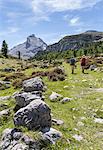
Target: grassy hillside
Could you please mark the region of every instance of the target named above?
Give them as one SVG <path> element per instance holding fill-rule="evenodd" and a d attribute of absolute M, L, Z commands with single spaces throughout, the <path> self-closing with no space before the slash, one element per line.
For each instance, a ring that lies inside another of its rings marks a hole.
<path fill-rule="evenodd" d="M 52 111 L 53 118 L 63 120 L 64 124 L 60 126 L 54 125 L 52 126 L 56 129 L 62 132 L 63 136 L 63 137 L 57 144 L 47 148 L 49 149 L 47 150 L 102 150 L 103 146 L 103 124 L 93 122 L 95 118 L 103 118 L 103 72 L 96 72 L 87 70 L 85 71 L 89 74 L 82 74 L 79 62 L 77 65 L 77 69 L 75 70 L 76 74 L 72 75 L 70 66 L 64 62 L 63 63 L 62 67 L 63 66 L 65 70 L 67 77 L 66 75 L 66 80 L 62 81 L 53 82 L 48 80 L 47 76 L 43 78 L 44 82 L 47 86 L 47 90 L 44 94 L 46 103 L 49 105 Z M 15 105 L 15 100 L 13 99 L 9 99 L 11 100 L 4 101 L 0 101 L 0 104 L 7 104 L 7 108 L 11 108 L 11 115 L 8 117 L 3 119 L 0 123 L 0 135 L 4 129 L 14 127 L 12 119 L 13 115 L 14 114 L 13 109 Z M 60 103 L 60 101 L 56 102 L 50 102 L 49 97 L 52 92 L 52 91 L 56 92 L 62 95 L 65 97 L 73 98 L 73 100 L 64 104 Z M 4 61 L 4 64 L 0 64 L 0 69 L 7 67 L 14 67 L 15 69 L 20 68 L 20 62 L 19 64 L 17 60 L 7 60 L 9 59 L 2 60 L 2 58 L 0 58 L 0 62 Z M 32 73 L 32 72 L 40 70 L 48 71 L 48 69 L 44 69 L 38 68 L 39 67 L 34 68 L 30 68 L 20 71 L 24 74 L 29 77 Z M 19 90 L 21 89 L 15 89 L 12 85 L 11 88 L 5 90 L 1 90 L 0 92 L 0 96 L 12 95 L 15 91 Z M 80 141 L 77 141 L 72 137 L 76 134 L 81 136 L 84 138 Z M 24 129 L 27 134 L 31 136 L 31 132 Z M 1 73 L 0 71 L 0 74 L 4 74 L 4 76 L 10 75 L 10 73 Z M 4 77 L 1 77 L 0 80 L 4 80 Z M 12 82 L 17 79 L 12 79 L 11 83 Z M 51 67 L 49 70 L 53 68 Z M 32 135 L 34 134 L 32 131 Z"/>

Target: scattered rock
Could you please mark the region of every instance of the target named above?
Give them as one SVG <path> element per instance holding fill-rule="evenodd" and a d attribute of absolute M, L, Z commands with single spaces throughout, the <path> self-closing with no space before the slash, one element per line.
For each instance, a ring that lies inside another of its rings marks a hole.
<path fill-rule="evenodd" d="M 71 108 L 72 111 L 78 111 L 80 109 L 76 108 Z"/>
<path fill-rule="evenodd" d="M 62 136 L 61 132 L 57 131 L 56 129 L 50 128 L 50 130 L 49 131 L 45 133 L 41 133 L 42 137 L 42 140 L 46 145 L 51 144 L 55 144 L 57 140 L 59 140 Z"/>
<path fill-rule="evenodd" d="M 96 69 L 98 67 L 94 64 L 92 65 L 88 68 L 92 71 Z"/>
<path fill-rule="evenodd" d="M 14 116 L 14 124 L 18 126 L 23 126 L 27 127 L 27 128 L 32 130 L 33 129 L 38 129 L 42 130 L 40 129 L 47 127 L 51 127 L 51 114 L 50 116 L 51 111 L 49 107 L 47 106 L 45 102 L 38 99 L 33 101 L 30 104 L 25 107 L 22 108 L 17 111 Z"/>
<path fill-rule="evenodd" d="M 65 123 L 61 120 L 52 119 L 52 124 L 57 125 L 63 125 Z"/>
<path fill-rule="evenodd" d="M 80 141 L 84 139 L 83 138 L 81 135 L 74 134 L 76 135 L 73 135 L 73 137 L 76 141 Z"/>
<path fill-rule="evenodd" d="M 64 89 L 69 89 L 69 86 L 64 86 Z"/>
<path fill-rule="evenodd" d="M 67 143 L 70 144 L 71 143 L 70 139 L 67 139 Z M 68 150 L 70 149 L 65 149 Z"/>
<path fill-rule="evenodd" d="M 0 101 L 8 100 L 12 97 L 10 96 L 1 96 L 0 99 Z"/>
<path fill-rule="evenodd" d="M 51 92 L 53 93 L 49 96 L 50 101 L 54 102 L 60 100 L 62 97 L 62 95 L 55 92 Z"/>
<path fill-rule="evenodd" d="M 97 72 L 98 72 L 98 68 L 95 68 L 94 71 Z"/>
<path fill-rule="evenodd" d="M 95 138 L 98 138 L 103 139 L 103 132 L 102 131 L 100 132 L 96 132 L 95 136 L 94 134 Z"/>
<path fill-rule="evenodd" d="M 82 120 L 86 120 L 86 117 L 82 116 L 84 117 L 79 118 Z"/>
<path fill-rule="evenodd" d="M 84 126 L 84 123 L 83 122 L 79 122 L 78 121 L 77 126 Z"/>
<path fill-rule="evenodd" d="M 5 72 L 9 72 L 7 73 L 11 72 L 15 72 L 15 69 L 11 68 L 5 68 L 0 71 Z"/>
<path fill-rule="evenodd" d="M 64 104 L 65 103 L 70 101 L 74 99 L 72 98 L 64 97 L 60 102 Z"/>
<path fill-rule="evenodd" d="M 103 88 L 99 88 L 95 90 L 97 91 L 95 92 L 103 92 Z"/>
<path fill-rule="evenodd" d="M 94 122 L 97 123 L 103 124 L 103 119 L 99 118 L 95 118 Z"/>
<path fill-rule="evenodd" d="M 82 82 L 87 82 L 87 80 L 85 79 L 83 79 Z"/>
<path fill-rule="evenodd" d="M 10 86 L 8 83 L 9 82 L 2 81 L 0 81 L 0 90 L 4 90 L 11 87 Z"/>
<path fill-rule="evenodd" d="M 1 111 L 8 108 L 8 105 L 4 104 L 0 104 L 0 111 Z"/>
<path fill-rule="evenodd" d="M 44 84 L 42 80 L 40 79 L 42 78 L 36 77 L 34 78 L 32 78 L 28 80 L 25 80 L 23 83 L 23 88 L 25 92 L 39 91 L 43 91 Z"/>
<path fill-rule="evenodd" d="M 76 131 L 80 131 L 76 128 L 72 128 Z"/>
<path fill-rule="evenodd" d="M 5 109 L 5 110 L 0 111 L 0 117 L 2 117 L 8 115 L 9 115 L 10 111 L 9 109 Z"/>

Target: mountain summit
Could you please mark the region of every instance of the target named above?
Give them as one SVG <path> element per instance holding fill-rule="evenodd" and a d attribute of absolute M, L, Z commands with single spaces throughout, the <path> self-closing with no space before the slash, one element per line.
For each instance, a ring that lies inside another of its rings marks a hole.
<path fill-rule="evenodd" d="M 26 59 L 28 59 L 34 56 L 38 51 L 42 51 L 46 49 L 47 45 L 42 39 L 38 38 L 33 34 L 29 36 L 28 35 L 26 42 L 25 42 L 14 47 L 9 51 L 9 55 L 16 57 L 17 57 L 18 53 L 19 50 L 21 54 L 21 58 Z"/>
<path fill-rule="evenodd" d="M 94 30 L 89 30 L 85 32 L 80 34 L 74 35 L 66 36 L 63 38 L 58 42 L 54 44 L 47 46 L 47 49 L 45 50 L 50 51 L 61 51 L 70 50 L 68 49 L 73 50 L 77 50 L 81 48 L 86 47 L 88 43 L 89 44 L 95 42 L 103 41 L 103 32 L 99 32 Z"/>

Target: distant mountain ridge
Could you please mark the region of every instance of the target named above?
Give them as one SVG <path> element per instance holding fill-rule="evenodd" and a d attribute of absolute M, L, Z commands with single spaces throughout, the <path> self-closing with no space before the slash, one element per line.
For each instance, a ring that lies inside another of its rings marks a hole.
<path fill-rule="evenodd" d="M 46 49 L 47 45 L 42 39 L 38 38 L 33 34 L 29 36 L 28 35 L 26 42 L 23 43 L 16 46 L 11 49 L 10 48 L 9 55 L 16 57 L 18 56 L 18 51 L 20 51 L 21 57 L 21 58 L 28 59 L 34 56 L 38 51 L 42 51 Z"/>
<path fill-rule="evenodd" d="M 58 42 L 54 44 L 47 46 L 46 51 L 63 51 L 71 49 L 72 50 L 77 50 L 84 47 L 88 44 L 90 43 L 103 41 L 103 32 L 99 32 L 94 30 L 89 30 L 85 32 L 80 34 L 74 35 L 66 36 L 63 38 Z"/>
<path fill-rule="evenodd" d="M 11 55 L 15 57 L 17 57 L 17 52 L 20 51 L 21 55 L 22 58 L 24 59 L 28 59 L 33 57 L 37 54 L 38 55 L 41 53 L 39 52 L 47 51 L 45 52 L 60 51 L 73 50 L 77 50 L 83 48 L 84 48 L 89 44 L 94 42 L 98 42 L 102 41 L 103 43 L 103 32 L 99 32 L 94 30 L 89 30 L 85 32 L 80 34 L 66 36 L 64 37 L 58 42 L 47 46 L 47 45 L 42 39 L 38 38 L 33 34 L 27 37 L 27 38 L 26 42 L 25 42 L 14 47 L 9 51 L 9 55 Z"/>

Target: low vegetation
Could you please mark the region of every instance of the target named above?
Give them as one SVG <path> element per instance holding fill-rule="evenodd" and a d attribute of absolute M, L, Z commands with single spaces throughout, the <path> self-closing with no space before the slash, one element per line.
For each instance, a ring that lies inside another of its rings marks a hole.
<path fill-rule="evenodd" d="M 59 126 L 55 125 L 52 127 L 62 132 L 63 136 L 64 137 L 60 140 L 54 145 L 48 146 L 47 150 L 98 150 L 102 150 L 103 146 L 103 124 L 93 122 L 95 118 L 103 118 L 103 73 L 101 70 L 97 71 L 84 70 L 84 71 L 89 74 L 82 74 L 81 71 L 80 64 L 81 63 L 77 62 L 77 67 L 75 70 L 75 74 L 72 75 L 70 65 L 64 61 L 61 62 L 63 63 L 58 63 L 60 67 L 64 69 L 65 73 L 61 71 L 58 67 L 55 70 L 53 66 L 52 66 L 45 68 L 38 67 L 38 63 L 36 67 L 35 68 L 32 61 L 32 65 L 28 64 L 29 67 L 26 67 L 25 62 L 23 62 L 25 69 L 21 71 L 18 73 L 8 73 L 0 72 L 0 80 L 7 80 L 7 79 L 12 82 L 12 83 L 9 89 L 1 90 L 0 91 L 0 96 L 6 96 L 11 95 L 15 92 L 19 90 L 20 90 L 22 82 L 25 78 L 30 78 L 38 75 L 42 76 L 44 82 L 47 86 L 47 90 L 44 94 L 46 103 L 49 105 L 52 111 L 52 118 L 59 119 L 64 121 L 64 124 Z M 11 111 L 10 115 L 5 118 L 1 119 L 0 124 L 0 134 L 2 133 L 4 129 L 9 128 L 13 128 L 14 126 L 12 118 L 13 118 L 14 112 L 13 110 L 15 106 L 15 101 L 12 97 L 11 99 L 4 101 L 0 101 L 0 105 L 5 105 L 5 107 L 10 109 Z M 59 101 L 55 102 L 51 102 L 49 98 L 50 95 L 53 91 L 58 93 L 62 95 L 63 97 L 67 97 L 72 98 L 72 100 L 64 104 L 63 104 Z M 11 67 L 14 63 L 14 69 L 20 69 L 21 65 L 18 60 L 6 59 L 4 63 L 0 66 L 0 70 L 8 66 Z M 37 133 L 32 132 L 27 130 L 28 129 L 23 128 L 24 132 L 31 137 L 37 137 Z M 82 137 L 82 140 L 79 141 L 74 138 L 74 134 Z M 100 64 L 99 68 L 103 68 L 103 64 Z M 0 58 L 0 63 L 2 62 L 4 58 Z M 57 78 L 58 76 L 59 80 L 53 78 Z"/>

